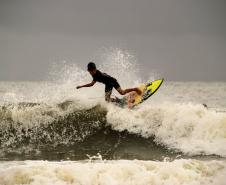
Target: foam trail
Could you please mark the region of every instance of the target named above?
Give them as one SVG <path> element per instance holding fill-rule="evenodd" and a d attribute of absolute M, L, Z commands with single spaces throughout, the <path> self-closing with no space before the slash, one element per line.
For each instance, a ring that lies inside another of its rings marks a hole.
<path fill-rule="evenodd" d="M 170 162 L 140 161 L 136 160 L 132 161 L 121 160 L 117 161 L 101 161 L 92 163 L 88 162 L 74 162 L 70 161 L 66 162 L 30 161 L 20 162 L 8 162 L 0 163 L 0 184 L 9 185 L 23 184 L 32 185 L 65 185 L 70 184 L 75 185 L 79 184 L 90 185 L 114 185 L 118 184 L 123 185 L 148 185 L 146 184 L 158 185 L 162 184 L 167 185 L 182 185 L 180 184 L 193 185 L 201 184 L 210 185 L 225 185 L 226 179 L 226 161 L 210 161 L 188 160 L 181 159 Z"/>

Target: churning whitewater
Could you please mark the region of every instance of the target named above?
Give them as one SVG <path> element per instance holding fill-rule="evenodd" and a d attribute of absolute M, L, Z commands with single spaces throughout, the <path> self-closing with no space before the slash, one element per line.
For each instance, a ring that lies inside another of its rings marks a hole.
<path fill-rule="evenodd" d="M 191 185 L 203 184 L 207 185 L 211 184 L 218 185 L 225 185 L 226 167 L 226 163 L 221 161 L 208 161 L 188 160 L 182 159 L 180 160 L 176 160 L 172 162 L 142 161 L 133 160 L 133 161 L 122 160 L 118 161 L 109 161 L 89 162 L 85 161 L 81 162 L 58 162 L 36 161 L 14 162 L 7 162 L 0 164 L 0 184 L 4 185 L 19 184 L 27 184 L 31 185 L 44 184 L 49 185 L 53 184 L 60 185 L 66 185 L 71 184 L 75 185 L 80 184 L 85 185 L 89 184 L 94 185 L 98 184 L 103 185 L 119 185 L 117 184 L 125 185 L 129 184 L 134 185 L 160 184 L 169 185 L 178 185 L 182 184 Z"/>

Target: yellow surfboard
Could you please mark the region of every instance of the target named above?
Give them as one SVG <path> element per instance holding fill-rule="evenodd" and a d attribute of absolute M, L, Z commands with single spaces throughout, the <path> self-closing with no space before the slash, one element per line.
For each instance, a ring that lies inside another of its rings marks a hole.
<path fill-rule="evenodd" d="M 143 84 L 138 88 L 142 91 L 141 95 L 138 95 L 138 94 L 134 92 L 130 93 L 120 100 L 118 104 L 122 107 L 127 107 L 131 108 L 141 103 L 146 100 L 154 94 L 158 89 L 161 85 L 163 83 L 164 79 L 160 79 L 151 82 L 145 83 L 147 84 Z"/>

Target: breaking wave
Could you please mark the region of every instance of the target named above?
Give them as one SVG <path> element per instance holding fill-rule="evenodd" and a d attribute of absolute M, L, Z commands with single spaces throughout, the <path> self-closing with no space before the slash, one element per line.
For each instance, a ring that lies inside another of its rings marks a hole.
<path fill-rule="evenodd" d="M 173 149 L 190 155 L 210 155 L 214 154 L 224 157 L 226 156 L 226 125 L 226 113 L 206 109 L 203 105 L 165 103 L 153 106 L 148 104 L 141 106 L 134 110 L 120 108 L 113 105 L 103 103 L 88 109 L 77 109 L 77 103 L 73 101 L 66 101 L 53 107 L 45 104 L 29 103 L 20 103 L 16 105 L 0 106 L 1 125 L 0 134 L 0 144 L 1 148 L 14 147 L 29 145 L 37 146 L 42 145 L 51 145 L 56 146 L 61 144 L 68 145 L 72 145 L 77 142 L 83 141 L 87 137 L 91 136 L 101 129 L 108 127 L 119 132 L 127 131 L 128 133 L 137 135 L 146 138 L 154 139 L 155 143 L 164 146 L 169 149 Z"/>
<path fill-rule="evenodd" d="M 69 145 L 83 141 L 101 130 L 104 132 L 107 127 L 119 133 L 125 131 L 155 142 L 157 146 L 166 147 L 167 149 L 177 151 L 187 155 L 218 155 L 226 158 L 226 111 L 219 112 L 213 109 L 206 108 L 202 104 L 203 102 L 217 107 L 219 102 L 221 107 L 225 108 L 225 103 L 221 100 L 225 98 L 225 83 L 220 84 L 216 83 L 206 85 L 205 83 L 165 83 L 154 96 L 133 110 L 120 108 L 114 105 L 103 102 L 104 93 L 102 84 L 98 84 L 93 88 L 88 90 L 84 88 L 80 90 L 75 89 L 76 85 L 89 82 L 91 78 L 87 72 L 76 65 L 64 63 L 54 65 L 51 75 L 52 81 L 40 83 L 30 82 L 24 82 L 0 83 L 1 92 L 0 109 L 0 145 L 1 149 L 15 148 L 23 146 L 29 146 L 36 148 L 43 145 L 48 146 Z M 143 81 L 138 75 L 137 67 L 135 59 L 129 53 L 116 50 L 105 57 L 99 65 L 100 69 L 118 78 L 118 80 L 123 87 L 135 86 Z M 218 96 L 214 99 L 209 88 L 214 88 L 218 87 Z"/>

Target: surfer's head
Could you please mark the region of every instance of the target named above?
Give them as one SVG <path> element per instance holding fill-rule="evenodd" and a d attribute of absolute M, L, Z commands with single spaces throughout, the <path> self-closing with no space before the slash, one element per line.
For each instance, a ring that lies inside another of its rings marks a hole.
<path fill-rule="evenodd" d="M 96 67 L 95 63 L 91 62 L 89 62 L 87 66 L 87 69 L 91 75 L 94 75 L 96 72 Z"/>

